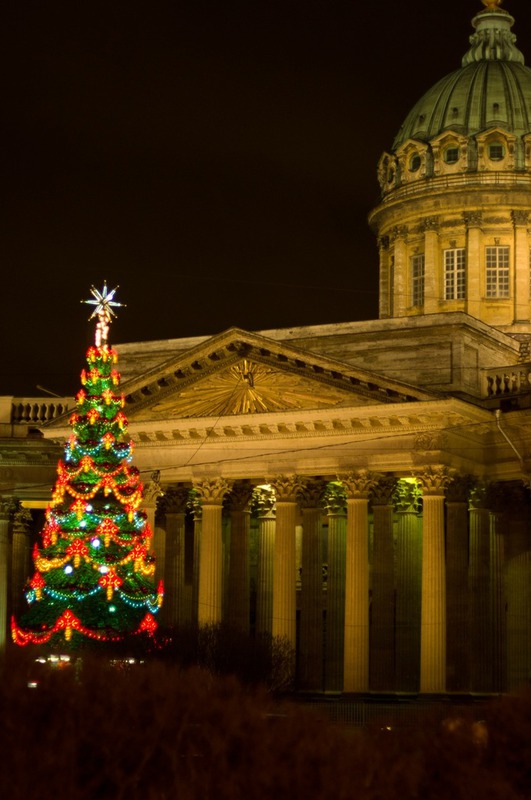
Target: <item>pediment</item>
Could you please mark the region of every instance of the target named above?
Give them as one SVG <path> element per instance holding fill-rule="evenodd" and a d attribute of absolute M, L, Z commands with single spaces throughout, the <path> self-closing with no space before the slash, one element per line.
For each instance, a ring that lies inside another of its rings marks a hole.
<path fill-rule="evenodd" d="M 351 406 L 363 406 L 433 399 L 432 395 L 364 370 L 357 370 L 341 362 L 294 348 L 262 336 L 231 328 L 225 333 L 210 338 L 187 352 L 167 361 L 150 372 L 123 385 L 127 402 L 126 413 L 131 420 L 214 417 Z"/>

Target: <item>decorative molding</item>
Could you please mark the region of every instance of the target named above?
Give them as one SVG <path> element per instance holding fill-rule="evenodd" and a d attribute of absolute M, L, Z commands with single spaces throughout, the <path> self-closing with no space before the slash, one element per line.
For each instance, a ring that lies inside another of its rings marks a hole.
<path fill-rule="evenodd" d="M 440 450 L 445 448 L 448 442 L 448 437 L 446 434 L 439 431 L 424 431 L 415 437 L 414 449 L 418 452 L 427 452 L 435 450 Z"/>

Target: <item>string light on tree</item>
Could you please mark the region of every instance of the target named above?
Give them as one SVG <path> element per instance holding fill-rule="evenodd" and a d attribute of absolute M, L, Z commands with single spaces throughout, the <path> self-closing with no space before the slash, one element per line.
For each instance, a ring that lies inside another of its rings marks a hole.
<path fill-rule="evenodd" d="M 91 288 L 93 299 L 82 301 L 96 306 L 90 320 L 96 318 L 95 344 L 88 348 L 86 358 L 88 368 L 81 372 L 82 389 L 77 394 L 77 407 L 70 417 L 72 431 L 57 467 L 57 475 L 40 540 L 33 550 L 34 573 L 27 581 L 26 596 L 29 607 L 20 620 L 12 619 L 12 638 L 18 644 L 67 642 L 74 648 L 85 641 L 114 642 L 136 635 L 152 636 L 157 626 L 155 616 L 162 603 L 163 585 L 154 586 L 155 557 L 150 548 L 152 534 L 145 512 L 141 510 L 143 487 L 138 469 L 132 465 L 132 443 L 127 435 L 127 418 L 123 411 L 125 399 L 117 390 L 121 378 L 116 368 L 117 354 L 108 343 L 109 326 L 116 314 L 113 309 L 124 305 L 113 300 L 117 287 L 109 292 L 105 283 L 102 290 Z"/>

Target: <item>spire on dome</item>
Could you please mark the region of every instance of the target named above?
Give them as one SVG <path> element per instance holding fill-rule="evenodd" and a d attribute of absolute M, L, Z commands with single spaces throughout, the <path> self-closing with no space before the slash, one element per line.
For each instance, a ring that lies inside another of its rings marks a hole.
<path fill-rule="evenodd" d="M 481 0 L 486 9 L 479 12 L 471 22 L 476 31 L 470 38 L 471 47 L 462 60 L 462 67 L 478 61 L 510 61 L 519 63 L 523 65 L 525 61 L 523 54 L 515 45 L 516 36 L 510 32 L 515 20 L 509 13 L 501 8 L 502 0 Z"/>

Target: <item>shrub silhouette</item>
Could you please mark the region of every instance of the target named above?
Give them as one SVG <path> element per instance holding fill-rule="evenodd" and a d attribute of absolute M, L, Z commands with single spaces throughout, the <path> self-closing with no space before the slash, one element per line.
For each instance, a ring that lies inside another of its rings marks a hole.
<path fill-rule="evenodd" d="M 474 711 L 441 721 L 440 714 L 404 730 L 346 729 L 258 687 L 245 687 L 233 676 L 217 676 L 205 668 L 183 668 L 155 659 L 131 666 L 83 654 L 81 662 L 62 670 L 43 669 L 36 688 L 28 688 L 28 673 L 34 678 L 34 652 L 17 653 L 7 665 L 0 688 L 0 797 L 12 800 L 191 800 L 245 800 L 316 798 L 320 800 L 428 800 L 484 798 L 488 800 L 522 800 L 531 796 L 530 747 L 531 693 L 505 698 L 484 707 L 480 724 Z"/>

